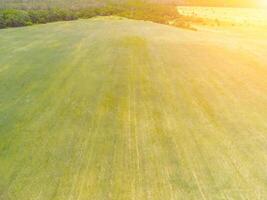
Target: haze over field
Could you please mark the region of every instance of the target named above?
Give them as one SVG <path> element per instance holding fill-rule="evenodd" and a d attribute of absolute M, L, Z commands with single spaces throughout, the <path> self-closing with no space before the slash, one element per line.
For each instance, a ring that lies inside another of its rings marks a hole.
<path fill-rule="evenodd" d="M 61 22 L 16 29 L 0 30 L 0 195 L 0 199 L 7 200 L 52 199 L 95 200 L 112 199 L 117 200 L 134 199 L 143 200 L 210 199 L 214 200 L 225 199 L 267 199 L 266 171 L 267 161 L 266 135 L 267 131 L 267 82 L 266 37 L 236 33 L 213 32 L 208 30 L 190 31 L 153 23 L 111 17 L 69 22 Z"/>
<path fill-rule="evenodd" d="M 160 3 L 173 3 L 178 5 L 182 5 L 201 6 L 229 6 L 242 7 L 246 6 L 253 7 L 258 7 L 265 6 L 267 5 L 267 1 L 265 0 L 150 0 Z"/>
<path fill-rule="evenodd" d="M 248 33 L 252 31 L 250 27 L 257 27 L 267 28 L 267 8 L 242 8 L 208 7 L 178 6 L 177 11 L 181 14 L 189 17 L 199 19 L 195 20 L 196 24 L 208 25 L 223 26 L 242 26 L 246 29 Z M 194 23 L 194 20 L 191 21 Z"/>

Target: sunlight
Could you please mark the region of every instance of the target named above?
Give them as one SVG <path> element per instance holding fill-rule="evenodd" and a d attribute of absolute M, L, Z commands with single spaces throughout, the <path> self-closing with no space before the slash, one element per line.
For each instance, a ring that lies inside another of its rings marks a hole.
<path fill-rule="evenodd" d="M 267 7 L 267 0 L 260 0 L 260 5 L 264 7 Z"/>
<path fill-rule="evenodd" d="M 192 17 L 196 16 L 200 18 L 201 18 L 200 23 L 207 25 L 216 26 L 220 25 L 221 26 L 234 26 L 232 25 L 238 26 L 236 25 L 242 26 L 247 28 L 253 26 L 267 26 L 267 13 L 265 7 L 264 9 L 242 8 L 226 8 L 220 7 L 222 8 L 214 7 L 188 7 L 178 6 L 177 8 L 179 13 L 180 13 L 186 16 Z M 267 6 L 267 0 L 265 5 Z"/>

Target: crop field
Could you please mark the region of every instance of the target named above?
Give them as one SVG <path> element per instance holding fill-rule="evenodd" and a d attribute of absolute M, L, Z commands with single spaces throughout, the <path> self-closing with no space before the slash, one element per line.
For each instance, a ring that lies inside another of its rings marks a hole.
<path fill-rule="evenodd" d="M 0 200 L 180 200 L 263 200 L 267 199 L 267 61 L 266 55 L 267 43 L 265 34 L 215 31 L 207 29 L 192 31 L 148 22 L 131 20 L 114 17 L 100 17 L 95 19 L 53 23 L 28 27 L 0 30 Z"/>

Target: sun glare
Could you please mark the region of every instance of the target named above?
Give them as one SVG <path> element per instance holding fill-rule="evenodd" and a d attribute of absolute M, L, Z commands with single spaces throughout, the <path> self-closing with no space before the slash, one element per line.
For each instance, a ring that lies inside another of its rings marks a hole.
<path fill-rule="evenodd" d="M 267 0 L 261 0 L 260 2 L 261 6 L 267 7 Z"/>

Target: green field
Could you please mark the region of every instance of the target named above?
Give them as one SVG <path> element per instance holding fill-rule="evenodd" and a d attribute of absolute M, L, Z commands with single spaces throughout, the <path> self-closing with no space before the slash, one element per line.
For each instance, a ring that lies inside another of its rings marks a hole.
<path fill-rule="evenodd" d="M 267 199 L 267 61 L 266 54 L 267 44 L 266 37 L 258 35 L 206 30 L 193 31 L 180 29 L 154 23 L 109 17 L 69 22 L 60 22 L 21 28 L 0 30 L 0 200 L 188 200 L 224 200 L 262 200 Z"/>

